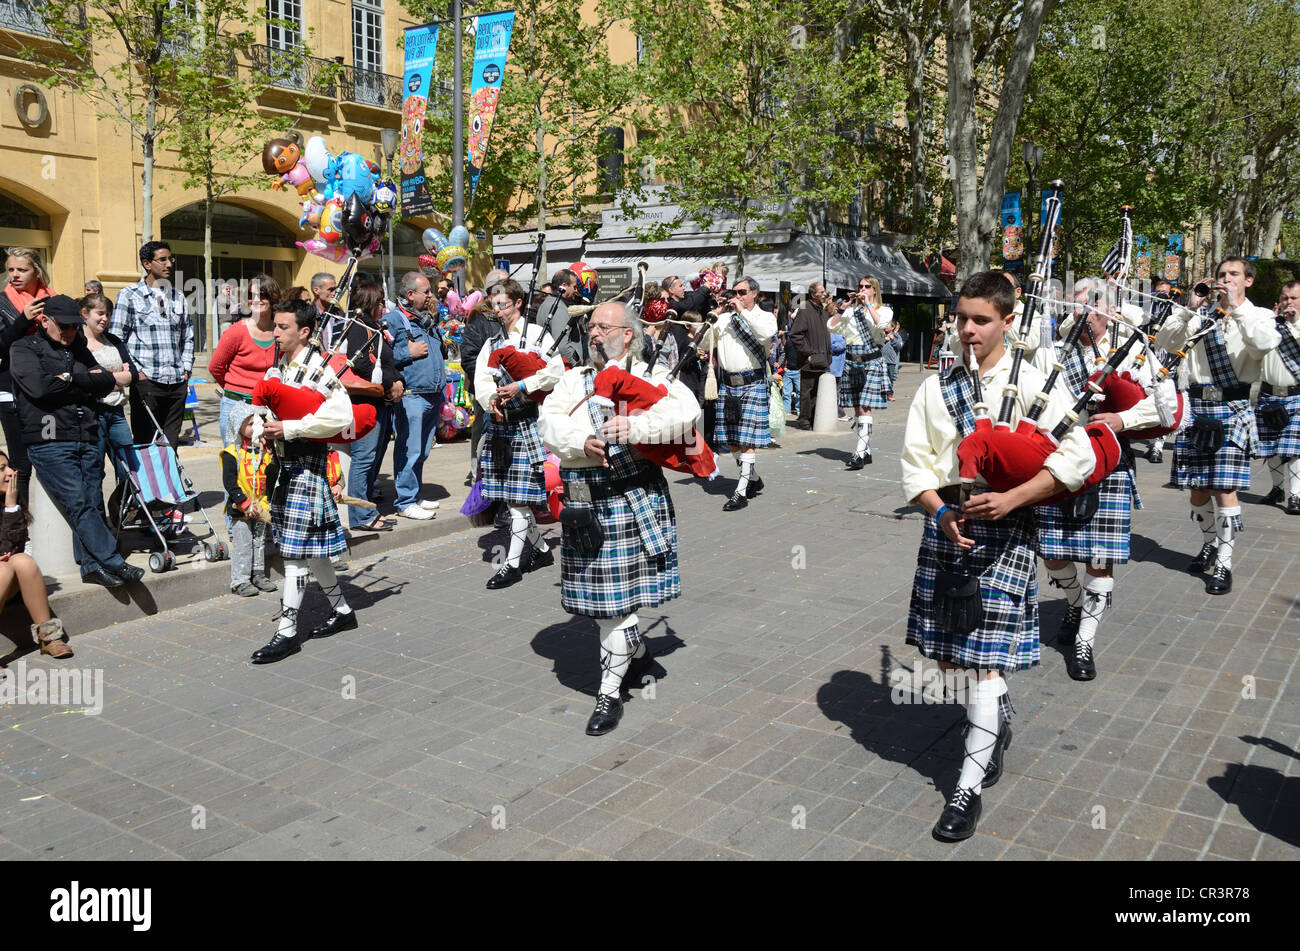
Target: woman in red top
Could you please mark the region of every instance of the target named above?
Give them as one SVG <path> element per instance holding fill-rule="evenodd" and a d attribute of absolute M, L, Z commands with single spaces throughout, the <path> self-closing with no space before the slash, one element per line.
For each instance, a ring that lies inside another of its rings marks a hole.
<path fill-rule="evenodd" d="M 252 390 L 274 363 L 273 308 L 281 296 L 278 284 L 268 275 L 260 274 L 249 281 L 247 304 L 250 316 L 232 324 L 222 336 L 208 366 L 213 379 L 222 389 L 219 418 L 223 447 L 238 441 L 238 433 L 229 431 L 230 427 L 245 417 L 252 401 Z"/>
<path fill-rule="evenodd" d="M 24 508 L 27 504 L 31 467 L 25 450 L 10 378 L 9 353 L 11 345 L 37 330 L 44 307 L 44 299 L 50 297 L 49 278 L 37 252 L 28 248 L 12 247 L 7 250 L 6 267 L 8 282 L 0 296 L 0 424 L 9 453 L 10 466 L 17 471 L 18 497 Z"/>

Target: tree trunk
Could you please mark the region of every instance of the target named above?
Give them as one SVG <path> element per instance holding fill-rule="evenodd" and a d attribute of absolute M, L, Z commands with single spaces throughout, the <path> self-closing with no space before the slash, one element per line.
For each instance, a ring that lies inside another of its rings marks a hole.
<path fill-rule="evenodd" d="M 927 163 L 925 130 L 926 106 L 924 83 L 924 70 L 927 52 L 921 36 L 909 29 L 902 32 L 906 61 L 906 81 L 907 95 L 906 114 L 908 125 L 911 179 L 911 202 L 910 215 L 914 229 L 918 234 L 924 232 L 929 215 L 927 196 Z M 927 240 L 926 251 L 930 247 Z"/>
<path fill-rule="evenodd" d="M 207 183 L 204 216 L 204 300 L 209 329 L 209 350 L 214 351 L 219 338 L 219 320 L 215 304 L 215 288 L 213 274 L 213 263 L 211 233 L 212 211 L 213 200 L 211 174 L 207 178 Z"/>
<path fill-rule="evenodd" d="M 146 92 L 147 97 L 144 134 L 142 138 L 143 165 L 142 170 L 142 207 L 141 240 L 143 244 L 153 240 L 153 214 L 152 205 L 154 181 L 154 148 L 156 136 L 156 114 L 157 100 L 152 87 L 147 85 Z"/>
<path fill-rule="evenodd" d="M 546 199 L 547 177 L 547 159 L 545 149 L 545 138 L 541 123 L 541 104 L 539 103 L 535 111 L 538 119 L 537 144 L 538 155 L 537 220 L 538 239 L 541 240 L 546 231 Z M 544 246 L 539 266 L 542 273 L 537 276 L 537 283 L 539 287 L 546 280 L 543 276 L 547 270 L 547 263 L 546 252 Z"/>
<path fill-rule="evenodd" d="M 1258 255 L 1263 259 L 1274 259 L 1276 248 L 1285 212 L 1285 208 L 1276 208 L 1269 217 L 1268 222 L 1264 229 Z"/>
<path fill-rule="evenodd" d="M 740 209 L 736 242 L 737 272 L 739 276 L 744 276 L 744 257 L 748 220 L 747 197 L 741 196 Z M 734 280 L 730 282 L 730 286 L 734 286 Z"/>

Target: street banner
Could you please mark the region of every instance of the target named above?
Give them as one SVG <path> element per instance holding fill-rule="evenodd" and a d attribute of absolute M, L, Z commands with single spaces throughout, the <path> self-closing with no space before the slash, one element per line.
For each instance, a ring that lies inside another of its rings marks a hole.
<path fill-rule="evenodd" d="M 1143 236 L 1137 235 L 1134 240 L 1135 257 L 1134 261 L 1133 278 L 1139 282 L 1149 281 L 1151 277 L 1152 251 L 1152 246 L 1149 240 Z"/>
<path fill-rule="evenodd" d="M 478 180 L 483 168 L 491 129 L 498 105 L 515 15 L 513 9 L 501 12 L 477 17 L 475 53 L 473 62 L 466 160 L 468 165 L 471 205 Z"/>
<path fill-rule="evenodd" d="M 1023 255 L 1023 225 L 1021 207 L 1021 192 L 1003 194 L 1001 210 L 1001 222 L 1003 230 L 1002 253 L 1005 262 L 1019 261 Z"/>
<path fill-rule="evenodd" d="M 1179 281 L 1181 274 L 1181 259 L 1184 246 L 1184 236 L 1180 233 L 1167 235 L 1167 244 L 1165 256 L 1165 264 L 1163 276 L 1171 282 L 1175 283 Z"/>
<path fill-rule="evenodd" d="M 423 155 L 423 132 L 430 90 L 432 71 L 439 29 L 437 24 L 405 28 L 404 93 L 402 115 L 400 156 L 400 171 L 401 211 L 403 215 L 427 214 L 434 209 L 428 190 Z"/>

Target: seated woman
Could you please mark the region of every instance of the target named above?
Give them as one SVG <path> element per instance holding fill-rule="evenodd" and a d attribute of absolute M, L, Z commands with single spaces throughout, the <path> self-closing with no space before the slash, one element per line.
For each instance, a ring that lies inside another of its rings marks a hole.
<path fill-rule="evenodd" d="M 71 658 L 74 652 L 66 642 L 61 620 L 52 616 L 43 575 L 35 560 L 23 552 L 28 538 L 28 514 L 19 503 L 17 470 L 11 467 L 8 455 L 0 451 L 0 486 L 4 494 L 4 509 L 0 516 L 0 603 L 5 603 L 19 593 L 32 621 L 31 633 L 42 653 L 57 659 Z"/>

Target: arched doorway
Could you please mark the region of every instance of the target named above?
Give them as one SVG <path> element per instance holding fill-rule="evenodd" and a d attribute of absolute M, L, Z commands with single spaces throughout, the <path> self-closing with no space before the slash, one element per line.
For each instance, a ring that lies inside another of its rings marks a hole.
<path fill-rule="evenodd" d="M 27 247 L 36 250 L 48 272 L 51 266 L 51 251 L 53 244 L 50 220 L 48 216 L 0 190 L 0 248 L 15 247 Z M 0 272 L 0 290 L 8 283 L 7 274 Z"/>
<path fill-rule="evenodd" d="M 289 286 L 299 253 L 294 244 L 295 236 L 266 216 L 241 206 L 219 202 L 214 205 L 212 220 L 212 273 L 217 290 L 227 282 L 237 283 L 262 273 L 270 274 L 284 289 Z M 204 277 L 204 203 L 198 202 L 177 210 L 161 219 L 160 237 L 170 244 L 177 261 L 175 281 L 183 288 L 189 285 L 200 291 Z M 196 350 L 209 350 L 209 321 L 204 311 L 208 295 L 196 292 L 190 299 L 199 302 L 193 313 L 196 335 Z"/>

